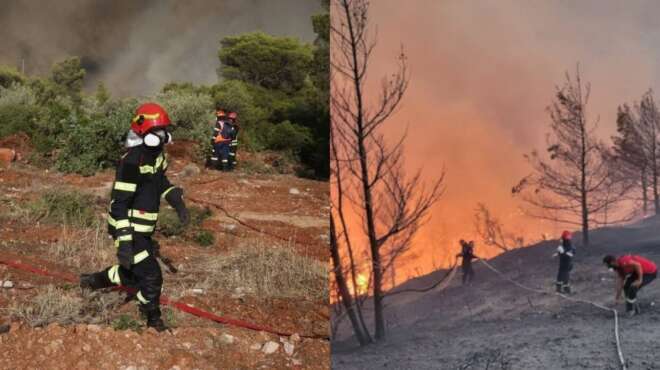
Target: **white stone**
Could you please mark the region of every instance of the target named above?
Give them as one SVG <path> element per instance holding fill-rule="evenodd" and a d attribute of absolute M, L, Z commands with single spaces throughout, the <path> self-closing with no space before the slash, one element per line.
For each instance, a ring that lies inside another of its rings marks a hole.
<path fill-rule="evenodd" d="M 261 351 L 265 353 L 266 354 L 271 354 L 276 352 L 279 348 L 280 344 L 272 341 L 269 341 L 265 343 L 261 349 Z"/>
<path fill-rule="evenodd" d="M 7 280 L 5 281 L 4 281 L 2 286 L 5 288 L 13 288 L 14 285 L 12 281 Z"/>
<path fill-rule="evenodd" d="M 235 340 L 235 338 L 231 335 L 225 333 L 220 336 L 220 341 L 225 344 L 233 344 Z"/>
<path fill-rule="evenodd" d="M 299 195 L 301 193 L 299 189 L 295 188 L 290 188 L 289 191 L 290 194 L 295 195 Z"/>
<path fill-rule="evenodd" d="M 290 356 L 293 355 L 295 348 L 296 347 L 292 344 L 288 342 L 285 342 L 283 345 L 284 350 L 286 354 Z"/>
<path fill-rule="evenodd" d="M 300 341 L 301 339 L 300 335 L 297 333 L 295 333 L 291 335 L 289 339 L 290 339 L 291 342 L 295 343 Z"/>
<path fill-rule="evenodd" d="M 250 346 L 250 350 L 252 350 L 256 351 L 261 349 L 262 345 L 260 343 L 256 343 Z"/>

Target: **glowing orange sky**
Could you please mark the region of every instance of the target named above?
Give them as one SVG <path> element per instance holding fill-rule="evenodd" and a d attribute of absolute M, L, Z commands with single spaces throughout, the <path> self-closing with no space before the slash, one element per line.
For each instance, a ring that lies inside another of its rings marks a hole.
<path fill-rule="evenodd" d="M 643 92 L 658 85 L 658 68 L 660 37 L 659 4 L 610 2 L 594 1 L 576 4 L 566 1 L 529 2 L 525 1 L 409 1 L 381 0 L 371 2 L 370 23 L 377 28 L 379 44 L 373 56 L 370 72 L 372 91 L 376 93 L 380 77 L 393 71 L 400 44 L 404 45 L 412 74 L 410 87 L 403 101 L 402 109 L 387 123 L 388 137 L 398 136 L 409 125 L 406 160 L 411 168 L 423 167 L 425 176 L 433 179 L 444 165 L 447 171 L 446 194 L 433 212 L 431 222 L 422 230 L 413 251 L 422 257 L 406 263 L 404 275 L 429 272 L 436 265 L 447 265 L 449 256 L 456 253 L 458 238 L 474 238 L 473 212 L 478 202 L 484 202 L 508 227 L 528 236 L 538 237 L 544 230 L 558 235 L 562 226 L 549 225 L 518 215 L 519 203 L 510 196 L 511 187 L 531 170 L 522 157 L 536 147 L 542 151 L 549 120 L 545 108 L 551 102 L 555 85 L 562 83 L 566 71 L 574 72 L 576 63 L 580 62 L 584 80 L 592 82 L 592 96 L 589 111 L 592 117 L 600 116 L 599 134 L 607 141 L 614 130 L 617 105 L 639 99 Z M 478 245 L 477 253 L 488 256 L 496 252 Z"/>

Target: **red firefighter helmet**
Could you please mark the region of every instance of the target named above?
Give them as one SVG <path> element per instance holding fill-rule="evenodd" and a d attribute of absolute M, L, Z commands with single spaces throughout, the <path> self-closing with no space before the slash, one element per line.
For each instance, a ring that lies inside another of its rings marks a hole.
<path fill-rule="evenodd" d="M 228 117 L 229 118 L 233 120 L 236 120 L 237 116 L 237 113 L 235 112 L 229 112 Z"/>
<path fill-rule="evenodd" d="M 564 231 L 563 231 L 561 235 L 561 239 L 566 240 L 571 240 L 572 236 L 571 232 L 566 230 Z"/>
<path fill-rule="evenodd" d="M 145 103 L 138 107 L 131 123 L 131 130 L 142 137 L 152 130 L 160 128 L 163 129 L 170 125 L 171 123 L 169 116 L 163 107 L 155 103 Z"/>

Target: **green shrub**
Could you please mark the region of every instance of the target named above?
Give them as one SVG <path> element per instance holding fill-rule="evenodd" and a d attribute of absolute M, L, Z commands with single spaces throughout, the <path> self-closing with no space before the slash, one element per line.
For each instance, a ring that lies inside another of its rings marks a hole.
<path fill-rule="evenodd" d="M 305 146 L 313 142 L 312 134 L 309 128 L 292 123 L 287 121 L 277 124 L 264 124 L 259 134 L 263 143 L 266 147 L 266 149 L 292 152 L 297 154 Z"/>
<path fill-rule="evenodd" d="M 190 223 L 187 228 L 180 222 L 176 213 L 171 207 L 161 207 L 158 220 L 158 229 L 160 233 L 167 237 L 174 236 L 183 236 L 189 231 L 192 233 L 199 231 L 199 228 L 204 220 L 211 216 L 211 212 L 209 208 L 204 208 L 193 206 L 189 206 L 188 208 L 190 215 Z"/>
<path fill-rule="evenodd" d="M 124 144 L 123 139 L 129 129 L 129 125 L 137 102 L 133 100 L 127 100 L 115 104 L 109 108 L 108 115 L 69 126 L 69 131 L 58 155 L 56 163 L 58 170 L 65 172 L 73 172 L 88 176 L 93 174 L 99 169 L 111 167 L 116 163 L 124 152 Z"/>
<path fill-rule="evenodd" d="M 196 232 L 194 237 L 194 241 L 201 246 L 209 246 L 214 244 L 215 240 L 214 234 L 207 230 L 202 229 Z"/>
<path fill-rule="evenodd" d="M 91 226 L 98 221 L 94 208 L 95 201 L 93 196 L 79 192 L 57 188 L 48 190 L 38 199 L 29 205 L 30 213 L 37 219 L 42 219 L 56 223 L 64 223 L 83 226 Z"/>
<path fill-rule="evenodd" d="M 138 332 L 138 333 L 142 331 L 143 326 L 141 322 L 130 316 L 126 314 L 123 314 L 113 320 L 111 324 L 114 330 L 130 330 Z"/>
<path fill-rule="evenodd" d="M 0 65 L 0 87 L 7 88 L 15 84 L 20 84 L 24 83 L 26 79 L 24 75 L 14 68 L 10 66 Z"/>
<path fill-rule="evenodd" d="M 26 86 L 15 84 L 8 88 L 0 87 L 0 137 L 4 137 L 10 135 L 20 132 L 24 132 L 31 136 L 34 130 L 36 122 L 40 115 L 40 111 L 35 94 Z"/>

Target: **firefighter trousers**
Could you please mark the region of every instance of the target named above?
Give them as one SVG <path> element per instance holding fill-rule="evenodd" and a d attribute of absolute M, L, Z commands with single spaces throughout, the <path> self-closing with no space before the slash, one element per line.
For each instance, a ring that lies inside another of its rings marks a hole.
<path fill-rule="evenodd" d="M 218 158 L 216 169 L 220 169 L 225 170 L 229 169 L 230 146 L 229 143 L 222 142 L 214 144 L 214 157 Z"/>
<path fill-rule="evenodd" d="M 624 283 L 624 290 L 626 302 L 626 307 L 627 311 L 633 310 L 637 300 L 637 294 L 640 289 L 654 280 L 657 276 L 657 272 L 650 274 L 644 274 L 642 277 L 642 284 L 638 287 L 633 286 L 633 284 L 638 278 L 637 272 L 627 276 Z"/>
<path fill-rule="evenodd" d="M 561 255 L 559 261 L 559 267 L 557 277 L 557 281 L 556 283 L 558 291 L 568 290 L 570 286 L 570 273 L 573 267 L 572 258 L 568 256 Z"/>
<path fill-rule="evenodd" d="M 140 303 L 142 311 L 151 312 L 159 310 L 160 298 L 163 280 L 160 267 L 154 255 L 153 242 L 150 236 L 143 236 L 135 233 L 133 237 L 133 243 L 134 263 L 129 270 L 119 265 L 114 265 L 94 274 L 94 280 L 100 284 L 96 288 L 103 288 L 120 285 L 136 289 L 136 297 Z"/>

